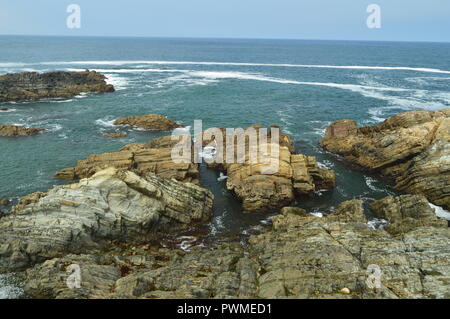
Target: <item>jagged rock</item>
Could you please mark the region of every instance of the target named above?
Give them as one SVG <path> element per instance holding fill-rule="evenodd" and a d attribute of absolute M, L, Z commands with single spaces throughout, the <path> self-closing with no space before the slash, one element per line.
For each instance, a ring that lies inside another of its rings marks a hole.
<path fill-rule="evenodd" d="M 400 298 L 449 298 L 450 288 L 446 280 L 450 275 L 450 248 L 448 244 L 450 237 L 450 229 L 440 227 L 417 227 L 408 231 L 399 239 L 394 238 L 384 230 L 370 230 L 365 223 L 336 221 L 335 212 L 324 218 L 306 217 L 290 214 L 290 218 L 275 217 L 272 231 L 251 237 L 249 251 L 252 256 L 256 256 L 260 269 L 258 280 L 258 297 L 267 298 Z M 375 264 L 381 271 L 380 284 L 379 288 L 373 289 L 366 283 L 369 278 L 368 267 Z M 360 211 L 358 203 L 350 206 L 347 202 L 343 207 L 357 207 L 356 211 Z M 342 287 L 347 288 L 350 294 L 342 294 Z"/>
<path fill-rule="evenodd" d="M 23 136 L 29 136 L 36 135 L 44 131 L 44 129 L 36 128 L 29 128 L 21 126 L 9 125 L 0 125 L 0 136 L 14 137 Z"/>
<path fill-rule="evenodd" d="M 147 130 L 155 130 L 160 131 L 171 130 L 177 128 L 184 127 L 174 122 L 176 121 L 171 120 L 164 116 L 157 114 L 146 114 L 148 115 L 134 116 L 126 117 L 115 120 L 114 125 L 125 125 L 140 128 Z"/>
<path fill-rule="evenodd" d="M 105 137 L 115 138 L 119 138 L 126 137 L 127 135 L 126 133 L 120 132 L 116 132 L 112 133 L 105 133 L 101 135 Z"/>
<path fill-rule="evenodd" d="M 319 218 L 305 215 L 303 210 L 291 207 L 283 210 L 283 214 L 275 217 L 273 227 L 258 235 L 252 235 L 246 248 L 237 243 L 224 243 L 219 246 L 206 248 L 197 247 L 188 252 L 145 246 L 115 246 L 108 252 L 100 252 L 95 255 L 72 255 L 47 261 L 28 270 L 25 275 L 25 291 L 33 297 L 70 298 L 176 298 L 184 299 L 201 298 L 355 298 L 359 299 L 378 298 L 450 298 L 448 280 L 450 273 L 450 229 L 441 227 L 421 226 L 408 230 L 400 237 L 393 237 L 386 231 L 369 229 L 366 222 L 359 223 L 360 201 L 349 201 L 341 205 L 327 217 Z M 82 278 L 80 290 L 69 289 L 65 284 L 68 276 L 66 269 L 69 264 L 80 264 Z M 372 276 L 367 269 L 379 267 L 381 274 L 379 283 L 369 280 Z M 356 217 L 346 222 L 334 216 L 343 214 Z"/>
<path fill-rule="evenodd" d="M 13 74 L 7 74 L 0 77 L 0 102 L 15 101 L 23 101 L 36 100 L 48 98 L 70 98 L 84 92 L 113 92 L 115 88 L 111 85 L 106 83 L 105 76 L 94 71 L 88 71 L 81 72 L 54 72 L 44 73 L 28 72 Z"/>
<path fill-rule="evenodd" d="M 378 173 L 384 176 L 392 178 L 396 183 L 395 188 L 415 194 L 425 195 L 430 201 L 439 206 L 450 208 L 450 109 L 444 109 L 439 111 L 413 111 L 398 114 L 389 118 L 382 123 L 372 126 L 356 128 L 356 122 L 346 120 L 337 122 L 328 127 L 324 138 L 320 143 L 326 150 L 343 156 L 344 160 L 368 170 L 372 173 Z"/>
<path fill-rule="evenodd" d="M 389 197 L 376 201 L 371 204 L 371 209 L 377 217 L 379 217 L 387 220 L 391 223 L 386 228 L 387 231 L 393 234 L 401 234 L 413 229 L 421 226 L 448 227 L 448 222 L 445 220 L 437 218 L 434 209 L 429 204 L 427 200 L 424 196 L 412 195 L 404 195 L 396 197 Z"/>
<path fill-rule="evenodd" d="M 24 198 L 18 205 L 13 207 L 12 212 L 0 219 L 0 269 L 14 269 L 23 267 L 71 252 L 80 252 L 95 248 L 106 240 L 134 241 L 156 237 L 157 233 L 183 229 L 196 222 L 206 221 L 212 214 L 213 197 L 210 192 L 196 185 L 160 178 L 150 173 L 144 179 L 129 171 L 108 168 L 97 173 L 89 179 L 84 179 L 76 184 L 55 187 L 47 193 L 38 193 Z"/>
<path fill-rule="evenodd" d="M 219 150 L 208 164 L 212 168 L 226 171 L 227 179 L 227 189 L 233 191 L 242 202 L 243 209 L 247 211 L 266 211 L 275 210 L 287 205 L 294 200 L 295 195 L 310 195 L 316 190 L 333 188 L 335 184 L 335 175 L 333 171 L 319 168 L 314 157 L 299 154 L 294 156 L 294 147 L 290 138 L 281 134 L 278 141 L 272 140 L 270 128 L 278 128 L 272 125 L 267 131 L 267 141 L 260 141 L 259 134 L 263 126 L 255 125 L 248 129 L 255 129 L 257 136 L 257 145 L 250 145 L 251 139 L 247 136 L 242 138 L 245 151 L 241 161 L 238 160 L 238 148 L 236 142 L 234 149 L 234 163 L 227 162 L 226 141 L 224 137 L 222 152 Z M 204 146 L 216 145 L 217 141 L 214 136 L 210 138 L 202 138 Z M 259 155 L 256 161 L 251 159 L 252 151 Z M 226 138 L 238 142 L 237 132 L 235 135 Z M 277 166 L 273 172 L 266 171 L 272 165 Z M 265 162 L 260 155 L 265 153 L 267 154 Z M 278 145 L 278 154 L 272 153 L 272 149 L 276 149 Z M 225 129 L 221 128 L 221 133 L 225 138 Z M 223 161 L 220 163 L 221 153 L 223 153 Z"/>
<path fill-rule="evenodd" d="M 342 223 L 350 223 L 354 222 L 363 223 L 367 223 L 367 220 L 364 214 L 363 201 L 361 200 L 354 199 L 352 200 L 346 201 L 342 203 L 329 215 L 328 220 L 335 220 Z"/>
<path fill-rule="evenodd" d="M 197 164 L 191 163 L 175 163 L 172 159 L 172 148 L 179 140 L 172 141 L 170 136 L 158 138 L 147 143 L 136 143 L 128 145 L 116 152 L 90 155 L 87 159 L 78 161 L 76 166 L 72 168 L 65 168 L 55 174 L 55 178 L 70 180 L 86 178 L 107 167 L 114 167 L 129 170 L 134 172 L 141 176 L 144 176 L 149 173 L 154 173 L 160 177 L 169 179 L 173 178 L 179 181 L 199 184 L 199 173 Z"/>

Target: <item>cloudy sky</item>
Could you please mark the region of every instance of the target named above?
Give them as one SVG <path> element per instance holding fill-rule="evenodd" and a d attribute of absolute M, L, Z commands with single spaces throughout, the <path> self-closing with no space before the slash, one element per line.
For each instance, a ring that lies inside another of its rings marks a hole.
<path fill-rule="evenodd" d="M 0 0 L 0 34 L 49 35 L 108 36 L 184 37 L 276 38 L 318 39 L 428 41 L 450 42 L 450 0 L 259 0 L 73 0 Z M 381 7 L 381 29 L 368 29 L 366 22 L 368 15 L 366 9 L 373 2 Z M 66 11 L 69 4 L 78 4 L 81 9 L 81 29 L 67 29 L 66 19 L 70 15 Z"/>

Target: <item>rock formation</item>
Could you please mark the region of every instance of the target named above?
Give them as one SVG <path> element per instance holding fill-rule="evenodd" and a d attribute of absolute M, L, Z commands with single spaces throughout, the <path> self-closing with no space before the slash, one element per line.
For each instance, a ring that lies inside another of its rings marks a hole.
<path fill-rule="evenodd" d="M 179 141 L 171 139 L 171 136 L 166 136 L 141 144 L 137 143 L 128 145 L 116 152 L 90 155 L 87 159 L 78 161 L 77 165 L 72 168 L 66 168 L 54 174 L 56 178 L 71 180 L 90 177 L 97 172 L 107 167 L 113 167 L 130 170 L 142 176 L 151 172 L 163 178 L 172 178 L 184 182 L 199 183 L 199 173 L 197 164 L 189 163 L 174 163 L 171 156 L 172 148 Z"/>
<path fill-rule="evenodd" d="M 132 241 L 155 239 L 157 233 L 183 229 L 194 223 L 208 220 L 212 213 L 213 196 L 210 192 L 196 185 L 161 178 L 149 173 L 144 179 L 129 171 L 109 168 L 75 184 L 55 187 L 46 193 L 35 193 L 25 197 L 15 206 L 10 213 L 0 219 L 0 269 L 18 269 L 72 252 L 77 253 L 97 248 L 107 240 Z"/>
<path fill-rule="evenodd" d="M 148 245 L 133 246 L 115 245 L 106 253 L 93 253 L 82 255 L 68 255 L 52 259 L 28 269 L 24 275 L 26 292 L 33 297 L 48 298 L 160 298 L 302 298 L 321 299 L 325 298 L 354 299 L 383 298 L 450 298 L 448 279 L 450 275 L 450 228 L 421 225 L 408 229 L 398 238 L 383 230 L 370 230 L 362 216 L 362 201 L 354 200 L 339 205 L 328 217 L 320 218 L 309 216 L 303 210 L 290 207 L 274 218 L 272 228 L 250 238 L 248 247 L 244 248 L 237 243 L 225 243 L 213 248 L 196 248 L 188 252 L 152 247 Z M 66 269 L 69 264 L 78 264 L 82 272 L 82 284 L 80 289 L 68 289 L 66 283 L 69 274 Z M 397 203 L 389 209 L 394 213 L 397 208 L 408 215 L 415 215 L 408 210 L 415 209 L 404 199 L 388 199 L 384 201 Z M 379 282 L 369 270 L 375 267 L 380 270 Z"/>
<path fill-rule="evenodd" d="M 182 127 L 182 126 L 164 116 L 157 114 L 146 114 L 148 115 L 134 116 L 126 117 L 118 119 L 114 122 L 114 125 L 123 125 L 130 126 L 147 130 L 164 131 Z"/>
<path fill-rule="evenodd" d="M 227 188 L 235 193 L 242 201 L 244 211 L 266 211 L 275 210 L 287 205 L 294 200 L 295 195 L 311 195 L 315 190 L 335 188 L 335 172 L 318 167 L 315 157 L 298 154 L 294 154 L 294 147 L 289 136 L 280 135 L 279 141 L 272 140 L 269 133 L 266 143 L 258 140 L 257 145 L 250 145 L 249 138 L 243 139 L 245 146 L 245 152 L 240 163 L 237 157 L 237 143 L 234 151 L 235 161 L 231 163 L 226 162 L 226 141 L 223 141 L 223 163 L 217 163 L 218 154 L 214 156 L 215 162 L 209 163 L 210 167 L 227 172 Z M 215 137 L 203 139 L 203 145 L 215 145 Z M 256 161 L 252 161 L 249 151 L 256 151 L 259 157 Z M 270 166 L 271 161 L 277 166 L 274 172 L 263 171 Z M 273 145 L 278 146 L 278 154 L 272 154 Z M 260 156 L 266 153 L 269 161 L 265 162 Z M 252 127 L 258 132 L 263 127 L 256 125 Z M 221 129 L 223 135 L 225 136 L 224 129 Z M 237 141 L 237 135 L 233 137 Z"/>
<path fill-rule="evenodd" d="M 439 111 L 414 111 L 397 114 L 377 125 L 357 128 L 355 121 L 344 120 L 338 121 L 328 127 L 325 136 L 320 143 L 327 151 L 341 155 L 345 161 L 349 162 L 369 171 L 395 180 L 395 188 L 415 194 L 425 195 L 430 201 L 439 206 L 450 208 L 450 109 L 444 109 Z"/>
<path fill-rule="evenodd" d="M 119 138 L 126 137 L 127 135 L 126 133 L 120 132 L 115 132 L 111 133 L 105 133 L 101 135 L 104 137 L 115 138 Z"/>
<path fill-rule="evenodd" d="M 14 137 L 25 136 L 29 136 L 36 135 L 42 132 L 45 129 L 35 128 L 29 128 L 21 126 L 9 125 L 0 125 L 0 136 Z"/>
<path fill-rule="evenodd" d="M 0 102 L 17 101 L 27 101 L 51 98 L 71 98 L 81 93 L 88 92 L 98 93 L 105 92 L 113 92 L 115 88 L 111 85 L 106 83 L 105 76 L 94 71 L 88 71 L 81 72 L 54 72 L 44 73 L 28 72 L 13 74 L 7 74 L 0 77 Z"/>

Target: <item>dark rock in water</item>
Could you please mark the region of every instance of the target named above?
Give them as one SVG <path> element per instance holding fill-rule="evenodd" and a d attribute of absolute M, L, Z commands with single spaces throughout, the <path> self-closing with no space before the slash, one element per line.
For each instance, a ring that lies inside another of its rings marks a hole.
<path fill-rule="evenodd" d="M 437 111 L 413 111 L 397 114 L 376 125 L 357 128 L 354 121 L 344 120 L 338 121 L 329 126 L 324 137 L 320 142 L 321 146 L 331 152 L 341 155 L 347 161 L 369 171 L 394 180 L 396 189 L 425 196 L 436 205 L 450 208 L 450 108 Z"/>
<path fill-rule="evenodd" d="M 14 137 L 23 136 L 29 136 L 36 135 L 43 131 L 44 131 L 44 129 L 36 128 L 29 128 L 20 126 L 10 125 L 0 125 L 0 136 Z"/>
<path fill-rule="evenodd" d="M 0 102 L 17 101 L 30 101 L 51 98 L 71 98 L 81 93 L 90 92 L 94 93 L 109 92 L 114 92 L 114 87 L 105 81 L 105 76 L 95 71 L 87 71 L 80 72 L 63 72 L 63 71 L 44 73 L 30 72 L 11 74 L 0 76 Z"/>
<path fill-rule="evenodd" d="M 164 116 L 157 114 L 148 114 L 144 115 L 138 116 L 133 116 L 117 119 L 114 123 L 114 125 L 125 125 L 143 129 L 148 130 L 163 131 L 183 127 L 172 120 Z"/>
<path fill-rule="evenodd" d="M 10 200 L 8 199 L 4 199 L 0 198 L 0 205 L 7 206 L 10 204 Z"/>
<path fill-rule="evenodd" d="M 0 107 L 0 111 L 8 111 L 9 109 L 10 108 L 6 108 L 2 107 L 1 109 Z"/>

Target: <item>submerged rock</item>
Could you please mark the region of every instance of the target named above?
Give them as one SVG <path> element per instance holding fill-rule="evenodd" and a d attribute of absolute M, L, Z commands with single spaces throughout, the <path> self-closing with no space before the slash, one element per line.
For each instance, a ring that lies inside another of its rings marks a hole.
<path fill-rule="evenodd" d="M 23 198 L 10 214 L 0 218 L 0 269 L 17 269 L 71 252 L 81 252 L 96 248 L 107 240 L 132 241 L 155 238 L 158 232 L 165 232 L 183 229 L 194 223 L 205 221 L 212 215 L 213 196 L 210 192 L 196 185 L 160 178 L 152 174 L 147 174 L 145 179 L 129 171 L 109 168 L 97 173 L 89 179 L 84 179 L 76 184 L 55 187 L 46 193 L 36 193 Z"/>
<path fill-rule="evenodd" d="M 374 173 L 394 179 L 396 188 L 411 193 L 424 195 L 434 204 L 450 208 L 450 109 L 445 109 L 438 111 L 414 111 L 397 114 L 376 125 L 357 128 L 354 121 L 345 120 L 336 122 L 328 127 L 325 136 L 319 143 L 327 150 L 340 155 L 347 161 Z"/>
<path fill-rule="evenodd" d="M 0 136 L 13 137 L 25 136 L 29 136 L 36 135 L 44 131 L 44 129 L 38 128 L 29 128 L 21 126 L 9 125 L 0 125 Z"/>
<path fill-rule="evenodd" d="M 0 77 L 0 102 L 15 101 L 26 101 L 53 98 L 71 98 L 81 93 L 90 92 L 100 93 L 103 92 L 113 92 L 115 88 L 111 85 L 106 83 L 105 76 L 97 72 L 88 70 L 83 72 L 65 72 L 61 71 L 45 73 L 27 72 L 12 74 L 7 74 Z"/>
<path fill-rule="evenodd" d="M 76 166 L 72 168 L 65 168 L 55 174 L 55 178 L 65 179 L 70 180 L 86 178 L 107 167 L 115 167 L 132 171 L 141 176 L 144 176 L 149 173 L 154 173 L 158 176 L 164 178 L 173 178 L 179 181 L 199 184 L 199 173 L 197 164 L 189 163 L 175 163 L 172 159 L 172 147 L 179 141 L 171 139 L 171 136 L 165 136 L 142 144 L 136 143 L 127 145 L 117 152 L 90 155 L 84 160 L 78 161 Z"/>
<path fill-rule="evenodd" d="M 126 133 L 120 132 L 116 132 L 112 133 L 105 133 L 101 135 L 104 137 L 115 138 L 119 138 L 126 137 L 127 135 Z"/>
<path fill-rule="evenodd" d="M 115 120 L 114 125 L 125 125 L 143 129 L 148 130 L 164 131 L 182 127 L 182 126 L 164 116 L 157 114 L 145 114 L 147 115 L 125 117 Z"/>

